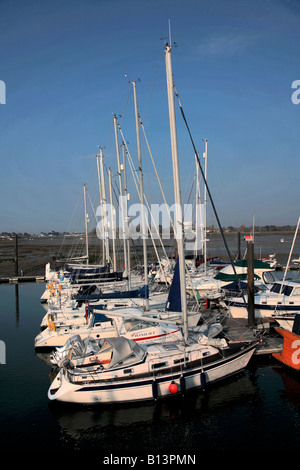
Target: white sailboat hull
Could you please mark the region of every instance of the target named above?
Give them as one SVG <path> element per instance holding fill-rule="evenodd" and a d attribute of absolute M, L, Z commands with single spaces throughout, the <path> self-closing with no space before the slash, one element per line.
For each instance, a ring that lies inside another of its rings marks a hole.
<path fill-rule="evenodd" d="M 288 281 L 282 282 L 274 283 L 270 290 L 263 293 L 254 294 L 254 300 L 255 318 L 260 319 L 269 318 L 267 319 L 278 317 L 282 319 L 289 317 L 294 317 L 295 314 L 300 312 L 300 284 L 296 281 Z M 225 302 L 233 318 L 248 318 L 248 296 L 246 295 L 243 297 L 226 297 Z"/>
<path fill-rule="evenodd" d="M 80 335 L 82 339 L 89 337 L 98 340 L 111 337 L 123 336 L 129 339 L 140 342 L 151 341 L 174 341 L 175 338 L 182 338 L 181 328 L 176 325 L 160 324 L 160 322 L 154 318 L 152 324 L 148 322 L 144 323 L 145 317 L 142 310 L 138 312 L 136 309 L 121 309 L 109 313 L 116 318 L 112 319 L 107 311 L 108 318 L 104 313 L 104 318 L 94 324 L 88 324 L 84 325 L 80 324 L 73 324 L 62 326 L 51 328 L 51 321 L 49 326 L 36 336 L 35 341 L 35 349 L 48 348 L 52 349 L 57 347 L 61 347 L 65 345 L 66 341 L 75 335 Z M 130 325 L 126 326 L 126 319 L 132 319 L 132 314 L 135 314 L 135 319 L 139 319 L 136 329 L 133 324 L 131 329 Z"/>
<path fill-rule="evenodd" d="M 118 336 L 118 331 L 114 328 L 108 328 L 105 330 L 90 329 L 86 328 L 86 329 L 79 328 L 77 329 L 73 329 L 68 332 L 64 333 L 56 334 L 50 334 L 41 342 L 35 344 L 35 349 L 44 348 L 48 348 L 50 349 L 64 346 L 67 340 L 78 333 L 83 339 L 87 337 L 92 338 L 96 340 L 108 338 Z M 155 330 L 154 334 L 147 334 L 142 332 L 140 335 L 131 333 L 125 334 L 123 336 L 127 337 L 127 338 L 142 342 L 151 341 L 174 340 L 175 337 L 181 337 L 181 330 L 175 327 L 167 332 L 162 330 Z"/>
<path fill-rule="evenodd" d="M 295 303 L 292 305 L 284 304 L 284 302 L 280 305 L 276 302 L 266 302 L 264 303 L 259 303 L 255 302 L 255 318 L 260 319 L 267 319 L 274 318 L 275 313 L 281 313 L 288 314 L 292 316 L 300 312 L 300 306 L 299 302 Z M 247 298 L 245 298 L 246 302 L 245 304 L 242 300 L 234 299 L 229 299 L 226 303 L 232 317 L 235 318 L 248 318 L 248 311 Z M 281 317 L 279 314 L 279 318 Z"/>
<path fill-rule="evenodd" d="M 248 317 L 248 310 L 247 306 L 243 306 L 242 304 L 238 305 L 237 304 L 231 305 L 233 304 L 228 304 L 228 309 L 230 313 L 233 318 L 242 319 L 247 319 Z M 273 312 L 269 310 L 265 310 L 255 307 L 254 314 L 256 319 L 270 319 Z"/>
<path fill-rule="evenodd" d="M 102 381 L 77 384 L 69 382 L 63 374 L 58 374 L 51 386 L 48 392 L 48 399 L 72 403 L 85 404 L 92 404 L 125 403 L 160 399 L 173 395 L 169 387 L 172 381 L 178 385 L 178 393 L 183 394 L 188 391 L 204 387 L 203 380 L 203 373 L 205 378 L 205 386 L 240 372 L 246 368 L 255 350 L 256 345 L 252 345 L 234 357 L 221 360 L 214 365 L 200 366 L 180 372 L 176 374 L 172 373 L 154 376 L 150 373 L 140 378 L 121 380 Z"/>
<path fill-rule="evenodd" d="M 83 325 L 86 323 L 85 312 L 85 305 L 77 308 L 71 307 L 64 307 L 61 309 L 50 309 L 43 318 L 41 324 L 41 328 L 47 327 L 49 320 L 49 315 L 53 314 L 53 320 L 56 326 L 73 325 Z M 110 310 L 114 310 L 118 308 L 132 308 L 136 307 L 140 308 L 144 307 L 145 300 L 141 298 L 136 298 L 132 299 L 129 298 L 119 299 L 100 300 L 90 305 L 93 306 L 103 305 L 103 311 L 109 313 Z M 152 310 L 164 309 L 167 301 L 167 293 L 151 294 L 149 301 L 149 309 Z"/>

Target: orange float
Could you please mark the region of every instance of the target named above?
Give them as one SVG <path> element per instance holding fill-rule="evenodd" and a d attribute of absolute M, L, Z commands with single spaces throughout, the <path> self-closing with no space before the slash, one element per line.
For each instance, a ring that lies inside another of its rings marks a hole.
<path fill-rule="evenodd" d="M 284 339 L 282 351 L 279 353 L 274 353 L 271 355 L 281 362 L 290 367 L 296 370 L 300 370 L 300 337 L 298 334 L 289 331 L 282 328 L 274 328 Z"/>

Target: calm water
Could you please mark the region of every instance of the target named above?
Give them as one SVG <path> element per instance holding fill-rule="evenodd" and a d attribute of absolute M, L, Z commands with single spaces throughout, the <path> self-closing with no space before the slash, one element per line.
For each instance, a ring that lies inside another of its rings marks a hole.
<path fill-rule="evenodd" d="M 287 370 L 273 359 L 252 362 L 250 367 L 238 377 L 211 387 L 206 393 L 201 392 L 191 393 L 184 398 L 178 397 L 162 402 L 140 406 L 79 407 L 50 403 L 47 397 L 47 391 L 50 383 L 51 369 L 44 359 L 36 355 L 34 349 L 34 339 L 39 330 L 41 319 L 45 312 L 39 300 L 44 288 L 44 284 L 24 284 L 17 287 L 10 285 L 0 285 L 0 338 L 6 344 L 6 364 L 0 364 L 1 389 L 0 394 L 0 440 L 1 450 L 21 455 L 23 451 L 42 451 L 52 459 L 56 451 L 65 451 L 80 456 L 89 451 L 97 463 L 101 464 L 106 456 L 112 454 L 122 456 L 177 454 L 196 455 L 198 465 L 204 450 L 221 451 L 253 450 L 260 451 L 281 450 L 298 450 L 300 442 L 300 376 Z"/>

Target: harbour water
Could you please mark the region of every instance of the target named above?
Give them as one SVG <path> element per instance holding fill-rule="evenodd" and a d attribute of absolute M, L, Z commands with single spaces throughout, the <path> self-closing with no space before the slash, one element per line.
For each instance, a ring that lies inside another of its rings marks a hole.
<path fill-rule="evenodd" d="M 24 451 L 65 452 L 72 456 L 81 456 L 89 452 L 96 463 L 106 463 L 111 456 L 140 456 L 136 463 L 156 457 L 148 464 L 163 463 L 157 459 L 168 459 L 170 455 L 179 456 L 172 463 L 180 463 L 179 458 L 194 456 L 199 464 L 203 451 L 236 451 L 241 450 L 276 451 L 280 440 L 280 450 L 296 451 L 300 448 L 300 377 L 269 357 L 252 360 L 246 371 L 235 377 L 207 388 L 205 392 L 199 391 L 188 394 L 184 397 L 174 397 L 165 401 L 133 406 L 107 406 L 81 407 L 49 402 L 47 392 L 53 372 L 45 357 L 37 355 L 34 350 L 34 339 L 39 330 L 41 319 L 45 311 L 39 300 L 45 284 L 8 285 L 0 285 L 0 339 L 5 343 L 6 351 L 5 363 L 0 365 L 0 446 L 2 451 L 17 451 L 16 456 Z"/>

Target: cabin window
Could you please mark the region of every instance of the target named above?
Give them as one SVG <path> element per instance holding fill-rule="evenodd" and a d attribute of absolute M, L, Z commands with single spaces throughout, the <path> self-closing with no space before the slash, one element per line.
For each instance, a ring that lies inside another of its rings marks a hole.
<path fill-rule="evenodd" d="M 209 356 L 211 354 L 210 351 L 204 351 L 203 353 L 203 357 Z"/>
<path fill-rule="evenodd" d="M 283 294 L 287 296 L 289 296 L 291 293 L 293 289 L 293 287 L 288 285 L 283 285 L 281 292 Z M 275 283 L 270 290 L 272 291 L 270 292 L 280 293 L 281 285 L 282 284 L 276 283 Z"/>
<path fill-rule="evenodd" d="M 167 366 L 167 362 L 163 362 L 161 363 L 153 364 L 152 367 L 153 370 L 159 369 L 159 368 Z"/>
<path fill-rule="evenodd" d="M 152 322 L 148 322 L 133 320 L 129 320 L 124 322 L 125 327 L 126 331 L 132 331 L 130 332 L 137 331 L 143 329 L 145 329 L 151 327 L 156 326 L 156 324 Z"/>
<path fill-rule="evenodd" d="M 289 296 L 291 293 L 293 289 L 292 286 L 287 286 L 287 285 L 283 288 L 282 292 L 284 295 Z"/>
<path fill-rule="evenodd" d="M 279 293 L 280 291 L 280 289 L 281 285 L 277 283 L 275 283 L 270 290 L 272 292 Z"/>
<path fill-rule="evenodd" d="M 181 359 L 176 359 L 173 361 L 174 365 L 179 364 L 184 362 L 188 362 L 189 360 L 188 358 L 184 359 L 185 358 L 179 358 Z"/>
<path fill-rule="evenodd" d="M 169 344 L 164 344 L 163 346 L 165 350 L 178 350 L 178 346 L 176 344 L 172 344 L 173 343 Z"/>

